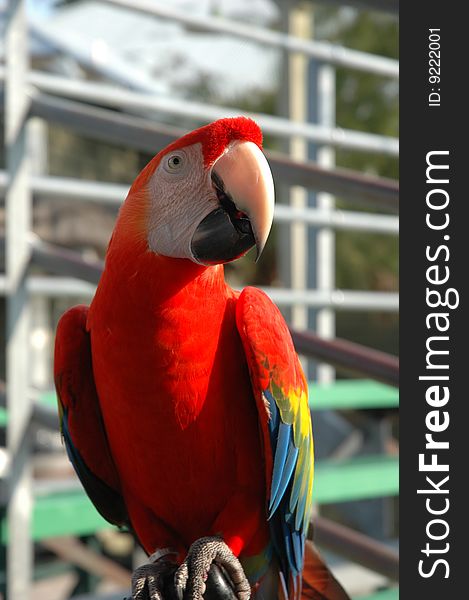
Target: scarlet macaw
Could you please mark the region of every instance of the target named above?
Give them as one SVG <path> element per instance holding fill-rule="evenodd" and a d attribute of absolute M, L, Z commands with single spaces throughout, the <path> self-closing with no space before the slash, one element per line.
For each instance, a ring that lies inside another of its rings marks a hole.
<path fill-rule="evenodd" d="M 262 150 L 262 132 L 252 120 L 242 117 L 220 120 L 185 135 L 155 156 L 136 178 L 121 209 L 107 252 L 104 271 L 91 305 L 72 308 L 61 317 L 57 330 L 54 368 L 62 431 L 69 456 L 96 509 L 111 523 L 130 526 L 149 555 L 157 549 L 169 548 L 179 565 L 198 538 L 221 539 L 242 564 L 255 597 L 276 598 L 279 585 L 292 598 L 299 598 L 305 538 L 311 512 L 313 469 L 313 443 L 306 382 L 289 333 L 280 312 L 263 292 L 249 287 L 240 293 L 233 291 L 224 280 L 223 264 L 245 254 L 254 244 L 261 253 L 272 223 L 274 194 L 272 176 Z M 176 575 L 181 586 L 192 576 L 192 598 L 200 598 L 210 558 L 197 573 L 194 560 L 186 561 Z M 236 590 L 241 599 L 249 596 L 241 581 Z M 234 570 L 234 581 L 242 580 Z"/>

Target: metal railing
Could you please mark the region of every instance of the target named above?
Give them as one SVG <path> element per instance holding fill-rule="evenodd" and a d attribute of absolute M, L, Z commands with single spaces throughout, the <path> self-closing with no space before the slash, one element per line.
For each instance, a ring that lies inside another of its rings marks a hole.
<path fill-rule="evenodd" d="M 145 111 L 192 119 L 197 122 L 210 122 L 221 118 L 240 115 L 240 110 L 232 107 L 222 107 L 193 101 L 157 96 L 119 88 L 109 84 L 70 79 L 37 71 L 30 71 L 27 82 L 35 88 L 44 92 L 87 102 L 95 102 L 106 106 L 140 112 Z M 394 138 L 338 128 L 331 128 L 310 123 L 300 123 L 279 117 L 243 111 L 245 115 L 254 119 L 266 133 L 286 139 L 297 136 L 316 143 L 346 148 L 352 150 L 381 153 L 397 156 L 399 151 L 398 140 Z M 0 67 L 0 80 L 4 80 L 5 74 L 4 67 Z"/>
<path fill-rule="evenodd" d="M 397 61 L 387 58 L 345 48 L 341 46 L 316 41 L 300 39 L 282 33 L 255 27 L 245 23 L 238 23 L 217 17 L 191 15 L 184 11 L 167 6 L 156 4 L 150 0 L 104 0 L 108 3 L 143 12 L 147 14 L 167 19 L 183 24 L 192 30 L 226 34 L 239 38 L 253 41 L 265 46 L 280 48 L 289 52 L 298 52 L 316 60 L 337 66 L 360 70 L 365 72 L 383 76 L 397 78 L 399 73 L 399 66 Z"/>
<path fill-rule="evenodd" d="M 71 296 L 71 290 L 75 295 L 87 297 L 94 294 L 95 288 L 88 283 L 97 284 L 101 276 L 103 265 L 101 260 L 85 260 L 79 253 L 44 242 L 35 236 L 30 236 L 31 263 L 58 275 L 73 275 L 75 279 L 40 276 L 30 277 L 27 286 L 29 293 L 47 295 L 52 297 Z M 275 303 L 281 306 L 302 305 L 313 307 L 332 307 L 343 310 L 373 310 L 386 312 L 398 310 L 398 293 L 337 290 L 330 292 L 318 290 L 294 290 L 270 287 L 261 288 L 268 294 Z M 0 278 L 0 293 L 8 293 L 6 279 Z M 301 353 L 307 355 L 307 351 Z"/>
<path fill-rule="evenodd" d="M 235 107 L 223 107 L 160 97 L 148 77 L 135 78 L 123 62 L 93 64 L 85 53 L 42 23 L 32 22 L 32 31 L 112 82 L 131 86 L 134 91 L 106 83 L 72 80 L 28 68 L 25 0 L 14 0 L 8 4 L 5 39 L 6 64 L 0 67 L 0 81 L 4 83 L 6 171 L 0 174 L 0 190 L 5 199 L 6 226 L 5 247 L 5 275 L 0 277 L 0 292 L 7 296 L 7 377 L 6 392 L 8 412 L 7 438 L 8 476 L 3 487 L 8 499 L 7 518 L 10 542 L 7 551 L 8 595 L 16 600 L 29 599 L 29 584 L 32 574 L 32 545 L 29 536 L 32 501 L 32 481 L 29 460 L 31 418 L 47 424 L 49 416 L 38 411 L 28 392 L 28 364 L 30 296 L 90 295 L 102 272 L 102 262 L 85 260 L 76 253 L 45 244 L 30 234 L 32 198 L 59 198 L 65 201 L 106 203 L 117 207 L 123 200 L 127 187 L 106 183 L 87 182 L 35 174 L 30 170 L 27 145 L 29 118 L 36 117 L 61 124 L 80 133 L 153 153 L 180 135 L 179 129 L 149 121 L 145 116 L 182 117 L 200 123 L 240 113 Z M 304 56 L 324 64 L 355 69 L 394 79 L 399 75 L 396 61 L 334 46 L 217 18 L 201 18 L 141 0 L 107 0 L 108 4 L 118 5 L 175 21 L 192 30 L 222 33 Z M 395 182 L 270 153 L 269 158 L 275 177 L 289 184 L 339 195 L 345 200 L 359 201 L 377 209 L 398 212 L 398 186 Z M 398 152 L 398 139 L 350 130 L 318 123 L 300 123 L 288 118 L 252 113 L 265 132 L 285 141 L 295 137 L 322 146 L 380 153 L 395 157 Z M 363 373 L 396 386 L 399 366 L 394 358 L 339 340 L 324 340 L 307 332 L 292 331 L 297 350 L 355 373 Z M 279 204 L 275 216 L 278 223 L 301 223 L 322 230 L 341 229 L 397 235 L 398 225 L 396 216 L 339 210 L 322 206 L 297 208 Z M 397 310 L 397 295 L 335 290 L 290 290 L 269 288 L 268 292 L 278 304 L 365 310 Z M 30 275 L 29 265 L 34 265 L 55 276 Z M 123 113 L 87 105 L 87 101 L 118 109 Z M 394 570 L 395 556 L 389 558 Z"/>
<path fill-rule="evenodd" d="M 282 222 L 287 223 L 300 222 L 316 226 L 325 226 L 340 230 L 361 231 L 397 235 L 399 230 L 399 221 L 397 217 L 363 212 L 356 212 L 348 210 L 335 210 L 327 214 L 316 208 L 299 208 L 278 204 L 274 208 L 274 222 Z M 36 198 L 43 199 L 59 199 L 65 203 L 81 201 L 113 206 L 117 208 L 122 204 L 127 195 L 130 185 L 107 183 L 60 177 L 32 175 L 29 180 L 31 191 Z M 0 170 L 0 197 L 5 194 L 8 184 L 8 178 L 6 172 Z M 319 188 L 325 187 L 315 184 Z"/>

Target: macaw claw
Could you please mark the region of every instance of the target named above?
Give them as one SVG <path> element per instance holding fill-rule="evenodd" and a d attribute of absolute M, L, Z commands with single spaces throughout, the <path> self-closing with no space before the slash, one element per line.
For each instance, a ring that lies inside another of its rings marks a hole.
<path fill-rule="evenodd" d="M 172 550 L 166 549 L 157 552 L 149 557 L 149 562 L 135 569 L 132 575 L 132 595 L 131 600 L 168 600 L 168 582 L 172 588 L 172 581 L 177 565 L 172 561 L 168 559 L 168 555 L 175 554 Z"/>
<path fill-rule="evenodd" d="M 240 563 L 222 539 L 218 537 L 204 537 L 193 543 L 186 558 L 174 575 L 174 583 L 178 600 L 226 600 L 249 600 L 251 588 Z"/>

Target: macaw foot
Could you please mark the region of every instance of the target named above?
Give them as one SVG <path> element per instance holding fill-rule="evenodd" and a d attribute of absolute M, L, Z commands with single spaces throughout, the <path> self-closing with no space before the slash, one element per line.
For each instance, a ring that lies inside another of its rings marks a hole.
<path fill-rule="evenodd" d="M 172 583 L 177 564 L 168 557 L 172 555 L 174 556 L 177 554 L 169 549 L 164 549 L 156 552 L 149 557 L 149 562 L 137 568 L 132 575 L 132 595 L 131 600 L 166 600 L 167 595 L 168 583 L 172 588 Z"/>
<path fill-rule="evenodd" d="M 174 577 L 175 588 L 179 600 L 201 600 L 207 588 L 207 596 L 212 596 L 212 590 L 220 598 L 231 598 L 235 600 L 249 600 L 251 591 L 250 585 L 239 561 L 220 537 L 204 537 L 193 543 L 185 560 L 177 570 Z M 231 587 L 226 583 L 230 579 Z M 213 562 L 215 568 L 210 568 Z"/>

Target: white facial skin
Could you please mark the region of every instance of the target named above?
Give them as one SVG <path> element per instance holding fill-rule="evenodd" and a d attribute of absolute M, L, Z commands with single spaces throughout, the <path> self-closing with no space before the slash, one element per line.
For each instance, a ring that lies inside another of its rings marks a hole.
<path fill-rule="evenodd" d="M 210 213 L 218 207 L 218 200 L 211 183 L 210 172 L 202 168 L 203 162 L 202 144 L 198 143 L 179 150 L 174 151 L 164 156 L 149 183 L 149 188 L 152 205 L 148 238 L 149 246 L 155 253 L 166 256 L 194 260 L 191 250 L 191 241 L 195 231 L 201 221 Z"/>
<path fill-rule="evenodd" d="M 149 181 L 149 191 L 152 204 L 150 218 L 148 240 L 149 246 L 156 254 L 177 258 L 186 258 L 198 263 L 191 251 L 191 242 L 197 228 L 203 219 L 220 206 L 211 178 L 213 168 L 224 182 L 225 190 L 230 193 L 237 209 L 247 214 L 251 224 L 259 252 L 264 247 L 272 223 L 274 203 L 274 186 L 269 166 L 261 150 L 252 142 L 236 141 L 231 143 L 208 170 L 203 167 L 204 163 L 202 145 L 198 143 L 168 153 L 163 158 Z"/>

